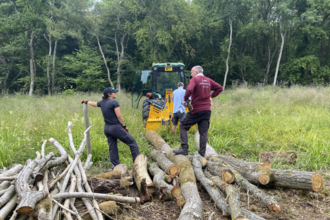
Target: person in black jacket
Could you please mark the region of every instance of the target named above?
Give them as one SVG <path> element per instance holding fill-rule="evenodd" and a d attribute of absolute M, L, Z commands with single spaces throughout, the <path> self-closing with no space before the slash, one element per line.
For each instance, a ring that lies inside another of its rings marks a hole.
<path fill-rule="evenodd" d="M 133 159 L 133 164 L 136 157 L 140 154 L 138 146 L 135 139 L 129 134 L 128 129 L 124 122 L 123 118 L 120 111 L 120 105 L 116 99 L 118 90 L 112 87 L 104 88 L 103 94 L 102 101 L 97 102 L 91 101 L 85 99 L 80 103 L 85 103 L 90 105 L 94 107 L 100 107 L 102 112 L 105 124 L 104 127 L 104 133 L 108 140 L 110 160 L 113 166 L 119 165 L 119 157 L 117 143 L 117 139 L 121 140 L 124 143 L 129 146 Z"/>

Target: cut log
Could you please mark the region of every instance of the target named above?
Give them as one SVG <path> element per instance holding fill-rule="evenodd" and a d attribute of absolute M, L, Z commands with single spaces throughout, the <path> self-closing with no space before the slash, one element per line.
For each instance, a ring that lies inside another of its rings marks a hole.
<path fill-rule="evenodd" d="M 244 214 L 241 208 L 240 199 L 240 195 L 238 190 L 233 186 L 226 183 L 218 176 L 214 176 L 209 173 L 210 172 L 204 171 L 205 177 L 209 179 L 224 193 L 225 193 L 229 205 L 230 211 L 232 218 L 236 218 L 240 216 L 244 215 Z"/>
<path fill-rule="evenodd" d="M 150 153 L 151 158 L 155 161 L 157 162 L 158 166 L 168 174 L 170 178 L 175 178 L 180 172 L 180 167 L 172 162 L 160 151 L 156 150 L 152 150 Z"/>
<path fill-rule="evenodd" d="M 16 204 L 17 198 L 17 194 L 15 194 L 11 199 L 0 211 L 0 220 L 5 220 L 6 218 L 9 214 L 14 208 Z"/>
<path fill-rule="evenodd" d="M 92 177 L 100 178 L 105 179 L 120 179 L 122 176 L 122 174 L 121 170 L 117 170 L 115 171 L 108 172 L 104 173 L 101 173 L 96 175 L 92 175 Z"/>
<path fill-rule="evenodd" d="M 134 180 L 139 191 L 139 195 L 141 199 L 141 203 L 142 202 L 150 201 L 152 197 L 150 193 L 148 188 L 154 186 L 152 181 L 148 173 L 147 168 L 147 158 L 145 155 L 141 154 L 136 157 L 136 158 L 134 162 L 133 171 Z"/>
<path fill-rule="evenodd" d="M 8 177 L 13 176 L 17 174 L 23 169 L 23 165 L 19 164 L 14 165 L 12 168 L 11 168 L 8 170 L 6 170 L 0 174 L 0 177 Z"/>
<path fill-rule="evenodd" d="M 30 215 L 30 220 L 52 220 L 51 216 L 52 212 L 52 201 L 50 197 L 46 197 L 46 198 L 41 200 L 36 206 L 34 210 Z"/>
<path fill-rule="evenodd" d="M 107 202 L 103 202 L 99 204 L 100 210 L 101 210 L 108 215 L 115 215 L 119 209 L 119 208 L 116 203 L 115 201 L 105 201 Z"/>
<path fill-rule="evenodd" d="M 140 198 L 138 197 L 128 197 L 112 195 L 108 194 L 92 193 L 87 193 L 75 192 L 73 193 L 60 193 L 50 196 L 54 199 L 59 200 L 57 199 L 76 198 L 93 198 L 97 199 L 110 200 L 123 203 L 129 203 L 131 204 L 140 203 Z"/>
<path fill-rule="evenodd" d="M 129 191 L 128 186 L 129 188 L 130 182 L 126 179 L 125 178 L 119 179 L 104 179 L 93 177 L 88 180 L 88 184 L 90 185 L 91 189 L 92 192 L 99 193 L 106 193 L 121 194 L 125 196 L 128 195 Z"/>
<path fill-rule="evenodd" d="M 304 190 L 319 192 L 323 186 L 323 177 L 319 173 L 315 172 L 311 172 L 291 170 L 268 169 L 261 166 L 249 166 L 245 163 L 240 160 L 235 159 L 230 157 L 222 156 L 217 156 L 221 159 L 229 164 L 238 172 L 249 181 L 256 184 L 259 183 L 266 185 L 277 187 Z"/>
<path fill-rule="evenodd" d="M 281 209 L 276 200 L 269 196 L 268 196 L 255 186 L 248 181 L 240 174 L 229 165 L 226 166 L 234 173 L 235 177 L 235 182 L 243 189 L 247 192 L 247 191 L 255 196 L 272 212 L 280 213 Z M 209 157 L 210 161 L 213 161 L 218 162 L 222 164 L 225 163 L 220 159 L 216 157 Z M 213 175 L 217 175 L 217 173 L 213 173 L 211 169 L 210 171 Z M 212 163 L 210 162 L 207 164 L 209 165 Z"/>
<path fill-rule="evenodd" d="M 12 184 L 0 198 L 0 208 L 6 204 L 7 202 L 11 200 L 11 199 L 15 194 L 15 186 L 13 185 Z"/>
<path fill-rule="evenodd" d="M 223 211 L 223 215 L 231 215 L 231 219 L 244 219 L 244 215 L 239 207 L 239 205 L 237 209 L 237 205 L 229 208 L 225 199 L 221 196 L 213 182 L 204 176 L 202 169 L 202 158 L 197 151 L 194 155 L 193 158 L 193 167 L 196 177 L 200 182 L 206 190 L 216 204 L 219 209 Z"/>
<path fill-rule="evenodd" d="M 213 174 L 217 176 L 220 176 L 223 181 L 227 183 L 233 183 L 235 180 L 235 176 L 234 174 L 228 166 L 228 164 L 224 163 L 216 163 L 209 161 L 208 160 L 207 170 L 208 170 Z"/>
<path fill-rule="evenodd" d="M 5 190 L 11 185 L 10 181 L 3 181 L 0 185 L 0 191 Z"/>
<path fill-rule="evenodd" d="M 180 220 L 203 219 L 204 216 L 203 211 L 203 203 L 199 195 L 196 183 L 196 179 L 190 162 L 188 158 L 182 155 L 175 155 L 170 147 L 156 132 L 152 131 L 148 131 L 145 136 L 149 143 L 153 145 L 156 149 L 160 151 L 164 151 L 169 159 L 174 163 L 178 165 L 181 169 L 179 176 L 181 190 L 186 202 L 180 214 L 179 219 Z"/>
<path fill-rule="evenodd" d="M 117 171 L 120 170 L 122 175 L 128 174 L 128 170 L 127 165 L 123 164 L 118 164 L 118 165 L 114 167 L 113 171 Z"/>
<path fill-rule="evenodd" d="M 182 194 L 181 188 L 177 187 L 173 187 L 173 186 L 166 183 L 165 180 L 169 177 L 159 168 L 157 163 L 153 163 L 149 168 L 150 173 L 154 176 L 153 181 L 154 184 L 164 199 L 165 200 L 170 199 L 174 199 L 175 197 L 177 205 L 181 207 L 185 204 L 185 199 Z"/>

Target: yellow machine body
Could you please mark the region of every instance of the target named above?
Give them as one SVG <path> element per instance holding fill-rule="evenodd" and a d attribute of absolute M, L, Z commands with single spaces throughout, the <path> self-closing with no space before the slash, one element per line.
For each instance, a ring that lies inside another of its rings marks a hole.
<path fill-rule="evenodd" d="M 158 108 L 153 105 L 154 102 L 157 102 L 157 100 L 153 101 L 150 106 L 149 116 L 146 125 L 146 133 L 150 130 L 157 131 L 159 128 L 172 125 L 173 109 L 173 103 L 172 99 L 173 95 L 173 90 L 171 89 L 166 89 L 165 95 L 166 99 L 166 104 L 164 108 L 162 110 Z M 188 112 L 188 110 L 186 107 L 186 112 Z M 194 125 L 193 128 L 195 127 Z"/>

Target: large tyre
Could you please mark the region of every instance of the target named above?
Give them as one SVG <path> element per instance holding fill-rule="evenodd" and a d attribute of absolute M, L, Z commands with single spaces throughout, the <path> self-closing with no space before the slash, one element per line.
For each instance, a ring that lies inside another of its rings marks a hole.
<path fill-rule="evenodd" d="M 147 120 L 148 120 L 150 108 L 150 102 L 149 104 L 148 100 L 144 100 L 143 104 L 143 108 L 142 112 L 143 120 L 144 125 L 146 125 Z"/>

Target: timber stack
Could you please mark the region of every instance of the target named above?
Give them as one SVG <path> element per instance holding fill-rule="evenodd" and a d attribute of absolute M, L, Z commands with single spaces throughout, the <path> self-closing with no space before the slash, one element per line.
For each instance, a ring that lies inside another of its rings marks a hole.
<path fill-rule="evenodd" d="M 37 158 L 27 160 L 25 165 L 17 164 L 7 170 L 0 170 L 0 220 L 9 219 L 39 219 L 43 220 L 64 219 L 90 219 L 94 220 L 115 219 L 119 212 L 125 210 L 128 204 L 140 204 L 148 202 L 157 197 L 162 200 L 173 200 L 181 210 L 178 220 L 204 219 L 203 203 L 198 190 L 198 184 L 203 187 L 223 215 L 236 220 L 242 219 L 263 220 L 264 218 L 242 207 L 240 199 L 240 189 L 254 195 L 266 207 L 273 213 L 281 212 L 280 204 L 273 198 L 256 186 L 278 187 L 319 192 L 323 186 L 323 179 L 320 173 L 289 170 L 272 169 L 269 163 L 247 162 L 223 155 L 220 155 L 208 144 L 205 157 L 201 157 L 197 151 L 193 156 L 175 155 L 172 148 L 155 131 L 148 131 L 145 137 L 154 148 L 150 153 L 149 158 L 153 160 L 148 167 L 148 158 L 141 154 L 135 159 L 132 171 L 128 171 L 127 166 L 122 164 L 116 166 L 113 171 L 90 176 L 86 176 L 86 170 L 90 169 L 92 156 L 89 154 L 84 164 L 80 159 L 86 143 L 87 133 L 91 127 L 84 132 L 84 137 L 77 149 L 74 145 L 71 131 L 72 123 L 68 122 L 68 136 L 73 158 L 68 153 L 59 142 L 52 138 L 47 141 L 58 150 L 57 156 L 52 152 L 45 154 L 46 140 L 41 147 L 41 153 L 37 152 Z M 130 197 L 131 192 L 130 187 L 135 184 L 139 197 Z M 196 147 L 199 148 L 199 134 L 196 132 L 195 139 Z"/>

